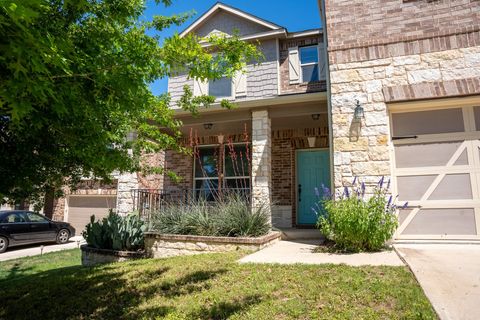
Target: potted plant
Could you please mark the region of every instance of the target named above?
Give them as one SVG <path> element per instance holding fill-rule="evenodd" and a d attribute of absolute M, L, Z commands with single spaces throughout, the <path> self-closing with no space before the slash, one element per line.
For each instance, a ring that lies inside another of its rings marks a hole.
<path fill-rule="evenodd" d="M 95 221 L 95 216 L 91 215 L 91 220 L 82 234 L 88 244 L 81 246 L 82 254 L 82 265 L 87 266 L 93 266 L 98 264 L 122 261 L 141 258 L 145 257 L 144 244 L 144 233 L 146 226 L 143 220 L 141 220 L 138 214 L 132 213 L 124 217 L 110 211 L 109 215 L 100 221 Z"/>

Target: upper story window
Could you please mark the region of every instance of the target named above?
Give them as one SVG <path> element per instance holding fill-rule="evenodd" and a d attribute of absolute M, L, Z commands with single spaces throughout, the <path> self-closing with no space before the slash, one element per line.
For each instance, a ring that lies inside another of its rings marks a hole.
<path fill-rule="evenodd" d="M 319 62 L 318 45 L 312 46 L 300 47 L 299 50 L 301 72 L 302 78 L 302 82 L 311 82 L 319 80 Z"/>
<path fill-rule="evenodd" d="M 222 78 L 215 80 L 213 80 L 209 81 L 208 86 L 208 91 L 211 96 L 213 96 L 217 98 L 227 98 L 233 96 L 232 91 L 232 79 L 231 79 L 227 77 L 222 77 Z"/>

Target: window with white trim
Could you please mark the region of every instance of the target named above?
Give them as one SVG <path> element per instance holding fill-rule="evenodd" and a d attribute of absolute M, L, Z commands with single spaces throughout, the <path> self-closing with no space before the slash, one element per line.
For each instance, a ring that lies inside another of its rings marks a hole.
<path fill-rule="evenodd" d="M 220 193 L 220 191 L 234 193 L 249 197 L 250 193 L 250 160 L 249 149 L 247 145 L 243 143 L 235 143 L 231 144 L 210 146 L 199 146 L 195 152 L 194 179 L 194 194 L 196 199 L 202 198 L 208 201 L 215 201 Z"/>
<path fill-rule="evenodd" d="M 232 97 L 233 95 L 232 90 L 233 88 L 232 83 L 232 79 L 228 77 L 224 77 L 214 80 L 210 80 L 208 84 L 208 89 L 209 95 L 213 96 L 217 98 L 225 98 Z"/>
<path fill-rule="evenodd" d="M 299 56 L 302 79 L 302 82 L 311 82 L 319 80 L 319 62 L 318 45 L 312 46 L 299 47 Z"/>

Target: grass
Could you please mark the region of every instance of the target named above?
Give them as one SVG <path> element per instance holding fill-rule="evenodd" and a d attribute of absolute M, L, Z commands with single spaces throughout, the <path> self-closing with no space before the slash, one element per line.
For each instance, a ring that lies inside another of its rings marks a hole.
<path fill-rule="evenodd" d="M 266 265 L 240 264 L 236 262 L 242 253 L 212 254 L 178 257 L 160 260 L 148 259 L 89 268 L 80 267 L 80 250 L 76 249 L 0 263 L 0 286 L 1 290 L 0 319 L 210 319 L 418 319 L 437 319 L 434 311 L 410 272 L 404 267 L 351 267 L 343 265 Z"/>

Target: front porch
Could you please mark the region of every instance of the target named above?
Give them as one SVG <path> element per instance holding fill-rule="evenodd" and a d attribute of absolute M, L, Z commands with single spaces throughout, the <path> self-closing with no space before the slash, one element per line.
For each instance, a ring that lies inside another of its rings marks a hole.
<path fill-rule="evenodd" d="M 254 206 L 265 205 L 270 206 L 272 225 L 277 228 L 312 228 L 317 220 L 311 209 L 319 197 L 315 195 L 315 188 L 321 189 L 322 184 L 330 188 L 331 183 L 327 105 L 325 101 L 312 102 L 280 105 L 251 109 L 224 110 L 206 113 L 196 118 L 189 116 L 182 117 L 183 144 L 193 149 L 192 155 L 186 155 L 171 151 L 165 152 L 165 168 L 174 172 L 180 177 L 181 181 L 175 181 L 166 176 L 163 185 L 163 193 L 170 199 L 175 196 L 180 200 L 203 198 L 213 202 L 216 197 L 233 192 L 241 195 Z"/>

